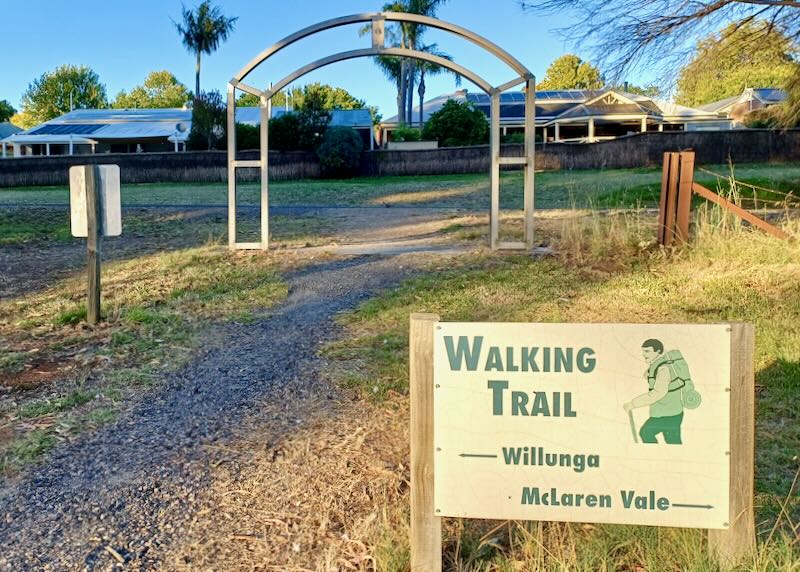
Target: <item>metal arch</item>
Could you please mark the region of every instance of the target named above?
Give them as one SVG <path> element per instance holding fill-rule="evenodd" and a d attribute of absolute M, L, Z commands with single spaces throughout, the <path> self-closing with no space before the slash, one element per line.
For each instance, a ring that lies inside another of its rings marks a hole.
<path fill-rule="evenodd" d="M 454 24 L 430 17 L 407 13 L 397 12 L 376 12 L 350 15 L 332 19 L 307 27 L 284 38 L 263 51 L 242 68 L 231 81 L 234 85 L 240 82 L 259 65 L 264 61 L 284 48 L 304 38 L 322 31 L 350 24 L 381 20 L 418 23 L 453 33 L 483 48 L 504 62 L 523 78 L 528 79 L 534 76 L 523 64 L 497 45 L 480 35 Z"/>
<path fill-rule="evenodd" d="M 495 88 L 488 82 L 478 75 L 463 67 L 447 59 L 424 52 L 400 48 L 367 48 L 338 53 L 315 61 L 297 70 L 275 83 L 272 88 L 262 93 L 264 98 L 270 99 L 275 94 L 294 81 L 316 69 L 341 61 L 362 57 L 382 55 L 406 57 L 425 60 L 449 69 L 469 80 L 490 95 L 495 92 Z"/>
<path fill-rule="evenodd" d="M 535 77 L 519 61 L 487 39 L 455 25 L 432 18 L 412 14 L 391 12 L 352 15 L 326 21 L 306 28 L 286 37 L 251 60 L 228 84 L 227 96 L 228 214 L 228 240 L 231 249 L 268 249 L 269 238 L 268 193 L 269 176 L 268 127 L 273 95 L 297 79 L 316 69 L 336 62 L 355 58 L 385 55 L 429 61 L 459 74 L 468 79 L 490 96 L 490 159 L 491 163 L 490 176 L 491 203 L 490 214 L 490 244 L 492 249 L 532 249 L 534 244 L 533 236 L 535 135 Z M 386 20 L 419 23 L 454 33 L 484 48 L 515 70 L 519 77 L 495 87 L 473 72 L 451 61 L 428 53 L 402 48 L 386 48 L 384 42 L 384 24 Z M 246 84 L 242 80 L 255 68 L 275 53 L 301 39 L 318 32 L 339 26 L 366 21 L 372 21 L 372 48 L 340 52 L 301 67 L 264 91 Z M 500 208 L 500 164 L 524 165 L 524 240 L 520 242 L 501 242 L 499 234 Z M 261 235 L 259 242 L 240 243 L 236 241 L 236 168 L 258 168 L 260 173 Z M 500 93 L 521 83 L 525 83 L 525 140 L 523 157 L 500 157 Z M 260 97 L 260 139 L 259 160 L 236 160 L 235 95 L 236 88 Z"/>

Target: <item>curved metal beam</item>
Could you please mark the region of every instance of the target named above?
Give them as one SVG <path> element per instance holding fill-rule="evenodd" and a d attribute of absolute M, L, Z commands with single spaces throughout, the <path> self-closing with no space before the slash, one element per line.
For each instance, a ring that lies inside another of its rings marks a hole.
<path fill-rule="evenodd" d="M 341 26 L 381 19 L 392 21 L 417 23 L 450 32 L 463 38 L 485 49 L 508 65 L 522 77 L 526 79 L 532 78 L 532 73 L 514 57 L 489 40 L 462 27 L 434 18 L 413 14 L 397 12 L 378 12 L 350 15 L 325 21 L 305 28 L 286 37 L 260 53 L 240 70 L 231 81 L 235 84 L 240 82 L 259 65 L 277 52 L 299 40 L 322 31 Z"/>
<path fill-rule="evenodd" d="M 288 85 L 294 81 L 316 69 L 341 61 L 362 57 L 382 55 L 406 57 L 425 60 L 451 70 L 469 80 L 490 95 L 496 91 L 492 85 L 476 74 L 467 69 L 444 58 L 424 52 L 399 48 L 387 48 L 381 49 L 368 48 L 338 53 L 315 61 L 299 69 L 273 84 L 272 88 L 264 92 L 264 98 L 269 99 Z"/>

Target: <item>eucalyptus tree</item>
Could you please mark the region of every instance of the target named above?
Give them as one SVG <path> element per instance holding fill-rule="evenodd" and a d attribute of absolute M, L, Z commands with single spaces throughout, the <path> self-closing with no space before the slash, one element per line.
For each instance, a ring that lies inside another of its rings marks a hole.
<path fill-rule="evenodd" d="M 228 38 L 234 30 L 237 17 L 227 17 L 223 15 L 219 7 L 211 4 L 210 0 L 204 0 L 193 10 L 182 7 L 182 23 L 172 21 L 181 37 L 184 47 L 196 56 L 196 82 L 195 97 L 199 97 L 200 89 L 201 54 L 209 54 L 218 49 L 219 45 Z"/>

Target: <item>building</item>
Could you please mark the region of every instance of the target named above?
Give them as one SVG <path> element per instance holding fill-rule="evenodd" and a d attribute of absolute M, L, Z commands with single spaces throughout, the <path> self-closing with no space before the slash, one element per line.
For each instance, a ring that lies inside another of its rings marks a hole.
<path fill-rule="evenodd" d="M 596 142 L 639 132 L 660 131 L 724 130 L 742 126 L 739 116 L 745 107 L 750 111 L 782 102 L 786 94 L 776 89 L 748 89 L 741 95 L 697 108 L 691 108 L 616 89 L 597 90 L 570 90 L 536 91 L 536 136 L 538 141 L 555 142 Z M 500 96 L 500 127 L 503 137 L 524 132 L 524 92 L 504 92 Z M 422 108 L 423 123 L 449 100 L 470 102 L 489 118 L 490 114 L 490 97 L 484 93 L 471 93 L 464 89 L 444 95 L 426 101 Z M 396 115 L 381 124 L 381 139 L 384 144 L 391 139 L 391 131 L 399 126 Z M 419 119 L 419 105 L 413 115 L 415 122 Z"/>
<path fill-rule="evenodd" d="M 0 156 L 5 157 L 9 151 L 10 146 L 3 142 L 4 139 L 21 131 L 21 129 L 14 125 L 9 122 L 2 122 L 0 125 Z"/>
<path fill-rule="evenodd" d="M 707 112 L 715 113 L 718 117 L 732 120 L 735 127 L 741 126 L 746 115 L 750 112 L 774 106 L 784 102 L 787 96 L 786 92 L 780 89 L 768 88 L 746 88 L 742 94 L 697 107 L 698 109 Z"/>
<path fill-rule="evenodd" d="M 3 156 L 39 156 L 108 153 L 160 152 L 185 150 L 192 123 L 192 109 L 79 109 L 24 131 L 0 135 L 0 144 L 4 151 Z M 330 126 L 351 126 L 360 133 L 366 146 L 371 147 L 372 137 L 372 121 L 368 109 L 355 110 L 332 110 Z M 236 114 L 237 122 L 258 126 L 260 120 L 259 109 L 254 107 L 239 107 Z M 273 108 L 272 117 L 278 117 L 288 111 L 282 109 Z M 11 153 L 4 153 L 10 147 Z"/>

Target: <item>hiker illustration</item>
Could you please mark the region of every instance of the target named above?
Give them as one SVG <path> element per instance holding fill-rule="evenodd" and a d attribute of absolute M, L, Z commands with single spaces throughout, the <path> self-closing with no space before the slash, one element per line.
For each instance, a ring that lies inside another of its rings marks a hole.
<path fill-rule="evenodd" d="M 695 409 L 701 404 L 701 397 L 694 387 L 687 363 L 679 350 L 671 350 L 665 353 L 663 343 L 656 339 L 648 339 L 642 345 L 642 354 L 648 365 L 645 375 L 648 385 L 648 391 L 636 397 L 622 406 L 628 414 L 634 441 L 638 442 L 632 409 L 649 406 L 651 415 L 638 431 L 638 435 L 643 443 L 658 443 L 657 435 L 662 434 L 664 442 L 668 444 L 682 444 L 681 427 L 685 409 Z"/>

